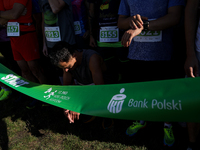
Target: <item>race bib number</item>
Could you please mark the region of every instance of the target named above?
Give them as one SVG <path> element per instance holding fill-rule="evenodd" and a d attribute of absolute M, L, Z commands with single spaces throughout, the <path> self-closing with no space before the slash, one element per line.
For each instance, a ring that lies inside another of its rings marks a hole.
<path fill-rule="evenodd" d="M 8 22 L 7 27 L 7 36 L 20 36 L 20 32 L 18 31 L 20 31 L 19 24 L 18 22 Z"/>
<path fill-rule="evenodd" d="M 101 27 L 99 36 L 100 36 L 99 38 L 100 42 L 119 42 L 119 28 L 118 30 L 117 26 L 112 26 L 114 27 Z"/>
<path fill-rule="evenodd" d="M 80 34 L 82 33 L 80 23 L 80 21 L 75 21 L 74 24 L 75 35 Z"/>
<path fill-rule="evenodd" d="M 139 42 L 161 42 L 162 40 L 162 31 L 142 31 L 138 36 L 134 37 L 134 41 Z"/>
<path fill-rule="evenodd" d="M 57 42 L 61 41 L 60 31 L 59 27 L 45 27 L 45 33 L 47 41 L 52 42 Z"/>

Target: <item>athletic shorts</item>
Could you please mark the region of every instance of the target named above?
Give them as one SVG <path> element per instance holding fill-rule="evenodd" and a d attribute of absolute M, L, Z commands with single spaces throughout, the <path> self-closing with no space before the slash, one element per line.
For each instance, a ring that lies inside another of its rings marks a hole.
<path fill-rule="evenodd" d="M 40 57 L 39 50 L 39 46 L 37 38 L 36 32 L 29 32 L 31 33 L 27 33 L 18 37 L 12 37 L 10 38 L 11 42 L 11 44 L 14 60 L 17 61 L 23 60 L 28 61 L 30 61 L 41 58 Z"/>

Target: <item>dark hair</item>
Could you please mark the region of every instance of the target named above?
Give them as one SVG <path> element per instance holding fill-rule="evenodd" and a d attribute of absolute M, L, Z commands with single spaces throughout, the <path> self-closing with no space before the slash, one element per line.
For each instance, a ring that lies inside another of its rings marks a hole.
<path fill-rule="evenodd" d="M 58 66 L 59 62 L 68 62 L 71 57 L 75 51 L 75 47 L 72 45 L 67 44 L 69 43 L 63 42 L 58 42 L 53 48 L 52 52 L 49 55 L 52 65 L 53 64 L 57 66 Z"/>

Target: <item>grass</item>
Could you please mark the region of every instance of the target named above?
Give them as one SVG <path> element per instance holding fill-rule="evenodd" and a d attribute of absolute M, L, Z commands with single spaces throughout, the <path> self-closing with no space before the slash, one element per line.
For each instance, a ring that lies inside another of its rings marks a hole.
<path fill-rule="evenodd" d="M 20 101 L 15 103 L 15 96 L 5 101 L 0 101 L 0 147 L 3 149 L 53 149 L 63 150 L 66 149 L 106 149 L 124 149 L 128 150 L 135 149 L 142 150 L 147 149 L 142 142 L 138 145 L 133 144 L 134 140 L 125 136 L 124 131 L 126 129 L 117 125 L 118 123 L 124 126 L 125 122 L 121 122 L 121 120 L 116 120 L 116 126 L 110 129 L 104 130 L 101 125 L 102 118 L 98 118 L 93 122 L 89 124 L 85 124 L 78 120 L 75 124 L 69 124 L 67 119 L 64 117 L 62 109 L 52 106 L 41 107 L 39 106 L 34 109 L 30 110 L 25 107 L 30 101 L 30 100 L 25 99 L 29 97 L 25 97 Z"/>
<path fill-rule="evenodd" d="M 114 120 L 115 122 L 114 126 L 109 129 L 103 129 L 101 124 L 102 122 L 102 118 L 97 118 L 92 122 L 88 124 L 85 124 L 81 121 L 77 121 L 73 124 L 70 124 L 63 114 L 63 109 L 53 106 L 44 106 L 46 107 L 38 106 L 35 108 L 30 110 L 26 108 L 26 105 L 31 102 L 31 99 L 25 96 L 21 100 L 16 102 L 16 97 L 20 94 L 14 91 L 13 97 L 9 99 L 4 101 L 0 101 L 0 149 L 5 150 L 9 149 L 14 150 L 27 150 L 31 149 L 36 150 L 75 150 L 79 149 L 84 150 L 103 150 L 113 150 L 117 149 L 124 150 L 145 150 L 150 149 L 154 150 L 165 149 L 169 149 L 163 146 L 163 122 L 148 122 L 147 127 L 140 131 L 133 137 L 128 137 L 125 133 L 126 128 L 130 125 L 132 121 L 124 120 Z M 170 149 L 185 149 L 187 145 L 187 131 L 176 123 L 175 122 L 173 127 L 176 140 L 175 145 Z"/>
<path fill-rule="evenodd" d="M 70 124 L 63 114 L 63 109 L 50 105 L 45 107 L 39 106 L 35 108 L 30 110 L 25 107 L 33 100 L 26 96 L 22 96 L 21 100 L 17 102 L 17 99 L 21 94 L 13 90 L 13 96 L 7 100 L 0 101 L 0 149 L 5 150 L 80 150 L 125 150 L 153 150 L 170 149 L 163 146 L 163 122 L 148 122 L 147 127 L 141 130 L 133 137 L 128 137 L 125 133 L 127 127 L 131 125 L 132 121 L 126 120 L 114 120 L 115 124 L 112 128 L 106 130 L 102 128 L 102 118 L 97 118 L 92 122 L 88 124 L 84 124 L 81 120 L 77 121 L 73 124 Z M 174 134 L 176 141 L 174 145 L 171 149 L 177 150 L 182 149 L 186 149 L 188 140 L 186 128 L 183 128 L 176 123 L 173 123 Z M 0 54 L 0 63 L 3 59 Z"/>

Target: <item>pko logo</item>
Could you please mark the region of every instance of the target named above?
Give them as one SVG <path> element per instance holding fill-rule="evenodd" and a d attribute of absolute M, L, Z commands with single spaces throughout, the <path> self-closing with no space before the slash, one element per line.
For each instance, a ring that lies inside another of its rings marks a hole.
<path fill-rule="evenodd" d="M 124 101 L 124 100 L 126 97 L 126 95 L 125 94 L 121 94 L 126 90 L 123 88 L 120 90 L 120 94 L 114 95 L 108 105 L 107 108 L 108 109 L 110 113 L 117 113 L 121 112 Z"/>

